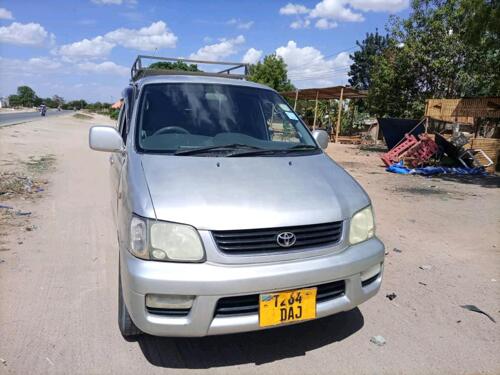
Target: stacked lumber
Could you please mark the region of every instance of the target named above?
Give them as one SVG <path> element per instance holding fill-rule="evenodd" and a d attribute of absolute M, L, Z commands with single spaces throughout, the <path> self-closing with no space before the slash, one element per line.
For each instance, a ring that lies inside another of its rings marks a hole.
<path fill-rule="evenodd" d="M 361 144 L 362 138 L 361 140 L 361 135 L 356 135 L 354 136 L 338 136 L 337 139 L 337 143 L 346 144 Z"/>

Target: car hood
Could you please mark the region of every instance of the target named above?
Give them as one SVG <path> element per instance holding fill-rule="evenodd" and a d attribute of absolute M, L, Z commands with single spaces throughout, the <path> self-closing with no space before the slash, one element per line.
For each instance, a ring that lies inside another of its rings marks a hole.
<path fill-rule="evenodd" d="M 246 229 L 303 225 L 343 220 L 370 203 L 368 196 L 355 180 L 327 156 L 323 154 L 289 157 L 243 157 L 233 158 L 160 155 L 142 154 L 141 161 L 157 219 L 192 225 L 198 229 L 219 230 Z"/>

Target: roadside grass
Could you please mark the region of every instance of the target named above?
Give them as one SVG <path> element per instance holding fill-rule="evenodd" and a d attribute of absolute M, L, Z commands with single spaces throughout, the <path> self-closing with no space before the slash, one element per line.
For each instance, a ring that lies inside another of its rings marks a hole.
<path fill-rule="evenodd" d="M 30 208 L 30 204 L 42 196 L 42 194 L 47 188 L 48 180 L 42 178 L 44 174 L 53 170 L 56 162 L 56 157 L 52 153 L 38 156 L 29 156 L 27 160 L 4 163 L 3 166 L 7 165 L 15 167 L 15 170 L 0 169 L 0 251 L 8 251 L 6 239 L 8 233 L 13 231 L 15 227 L 20 227 L 25 226 L 27 230 L 31 230 L 32 226 L 28 227 L 32 213 Z"/>
<path fill-rule="evenodd" d="M 93 117 L 89 115 L 78 113 L 77 113 L 73 115 L 73 117 L 78 119 L 85 120 L 89 120 L 93 119 Z"/>
<path fill-rule="evenodd" d="M 44 191 L 43 186 L 49 182 L 41 177 L 45 173 L 53 170 L 56 160 L 55 154 L 47 154 L 39 156 L 30 156 L 28 160 L 15 163 L 20 166 L 14 171 L 4 170 L 6 171 L 0 171 L 0 200 L 12 198 L 19 196 L 27 197 L 40 192 Z"/>
<path fill-rule="evenodd" d="M 18 173 L 8 172 L 0 172 L 0 196 L 5 195 L 16 195 L 21 194 L 25 191 L 24 186 L 26 185 L 22 182 L 28 177 L 22 175 Z"/>
<path fill-rule="evenodd" d="M 47 154 L 38 157 L 34 156 L 30 156 L 27 161 L 23 162 L 29 172 L 36 173 L 42 173 L 47 171 L 51 169 L 55 163 L 56 159 L 54 154 Z"/>

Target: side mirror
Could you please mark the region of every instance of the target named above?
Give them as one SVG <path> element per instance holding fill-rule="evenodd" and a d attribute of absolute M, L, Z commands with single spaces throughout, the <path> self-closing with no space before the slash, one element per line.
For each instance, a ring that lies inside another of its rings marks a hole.
<path fill-rule="evenodd" d="M 92 126 L 89 132 L 89 145 L 91 149 L 98 151 L 115 152 L 119 152 L 123 150 L 124 146 L 122 138 L 118 132 L 114 127 L 106 126 Z"/>
<path fill-rule="evenodd" d="M 313 136 L 316 141 L 322 149 L 326 149 L 328 145 L 329 141 L 329 136 L 327 132 L 323 130 L 314 130 L 312 133 Z"/>

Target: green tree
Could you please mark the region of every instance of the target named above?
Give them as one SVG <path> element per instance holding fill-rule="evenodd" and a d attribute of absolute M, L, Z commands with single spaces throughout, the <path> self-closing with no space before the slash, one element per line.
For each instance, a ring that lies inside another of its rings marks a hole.
<path fill-rule="evenodd" d="M 87 103 L 85 100 L 81 99 L 80 100 L 76 100 L 70 101 L 66 103 L 63 105 L 63 109 L 76 109 L 78 110 L 86 108 L 88 104 Z"/>
<path fill-rule="evenodd" d="M 282 57 L 276 55 L 276 54 L 272 54 L 265 57 L 261 63 L 260 61 L 256 64 L 249 66 L 249 80 L 255 82 L 261 83 L 271 87 L 277 91 L 290 91 L 295 89 L 295 88 L 288 78 L 287 73 L 287 66 Z"/>
<path fill-rule="evenodd" d="M 147 68 L 152 69 L 171 70 L 184 71 L 197 72 L 201 71 L 198 68 L 197 64 L 189 64 L 189 65 L 182 61 L 171 62 L 167 62 L 161 61 L 163 62 L 157 62 L 152 64 Z"/>
<path fill-rule="evenodd" d="M 484 1 L 484 6 L 489 10 L 480 12 L 480 17 L 470 11 L 470 6 L 477 0 L 413 0 L 411 13 L 407 19 L 392 17 L 390 24 L 390 39 L 387 47 L 380 56 L 375 57 L 371 75 L 371 84 L 368 101 L 370 112 L 378 116 L 395 116 L 419 118 L 423 115 L 425 100 L 429 98 L 450 98 L 467 96 L 500 95 L 499 73 L 500 69 L 497 25 L 493 22 L 480 22 L 473 17 L 481 20 L 493 18 L 495 13 L 492 2 Z M 469 34 L 474 29 L 480 39 L 480 43 L 473 43 Z"/>
<path fill-rule="evenodd" d="M 479 95 L 489 96 L 490 95 L 499 95 L 500 91 L 500 6 L 497 0 L 461 0 L 459 11 L 463 17 L 461 32 L 462 38 L 467 47 L 472 51 L 472 57 L 468 70 L 471 81 Z"/>
<path fill-rule="evenodd" d="M 362 42 L 356 41 L 359 50 L 350 55 L 353 63 L 350 67 L 349 76 L 349 84 L 358 89 L 367 90 L 371 85 L 371 73 L 376 57 L 381 55 L 388 46 L 389 42 L 389 37 L 387 36 L 379 35 L 378 30 L 374 33 L 367 33 L 365 38 Z"/>
<path fill-rule="evenodd" d="M 42 99 L 42 101 L 47 107 L 52 108 L 57 108 L 58 104 L 54 101 L 53 102 L 52 98 L 48 97 L 49 98 Z"/>
<path fill-rule="evenodd" d="M 12 107 L 18 107 L 22 105 L 21 102 L 21 101 L 18 95 L 16 95 L 12 94 L 14 95 L 9 95 L 9 105 Z"/>
<path fill-rule="evenodd" d="M 53 95 L 52 100 L 53 102 L 57 103 L 57 106 L 62 106 L 65 102 L 63 98 L 58 95 Z"/>
<path fill-rule="evenodd" d="M 17 100 L 19 104 L 17 104 L 26 107 L 31 107 L 37 104 L 38 98 L 34 90 L 32 89 L 28 86 L 19 86 L 17 89 Z M 16 102 L 16 97 L 15 100 Z"/>

